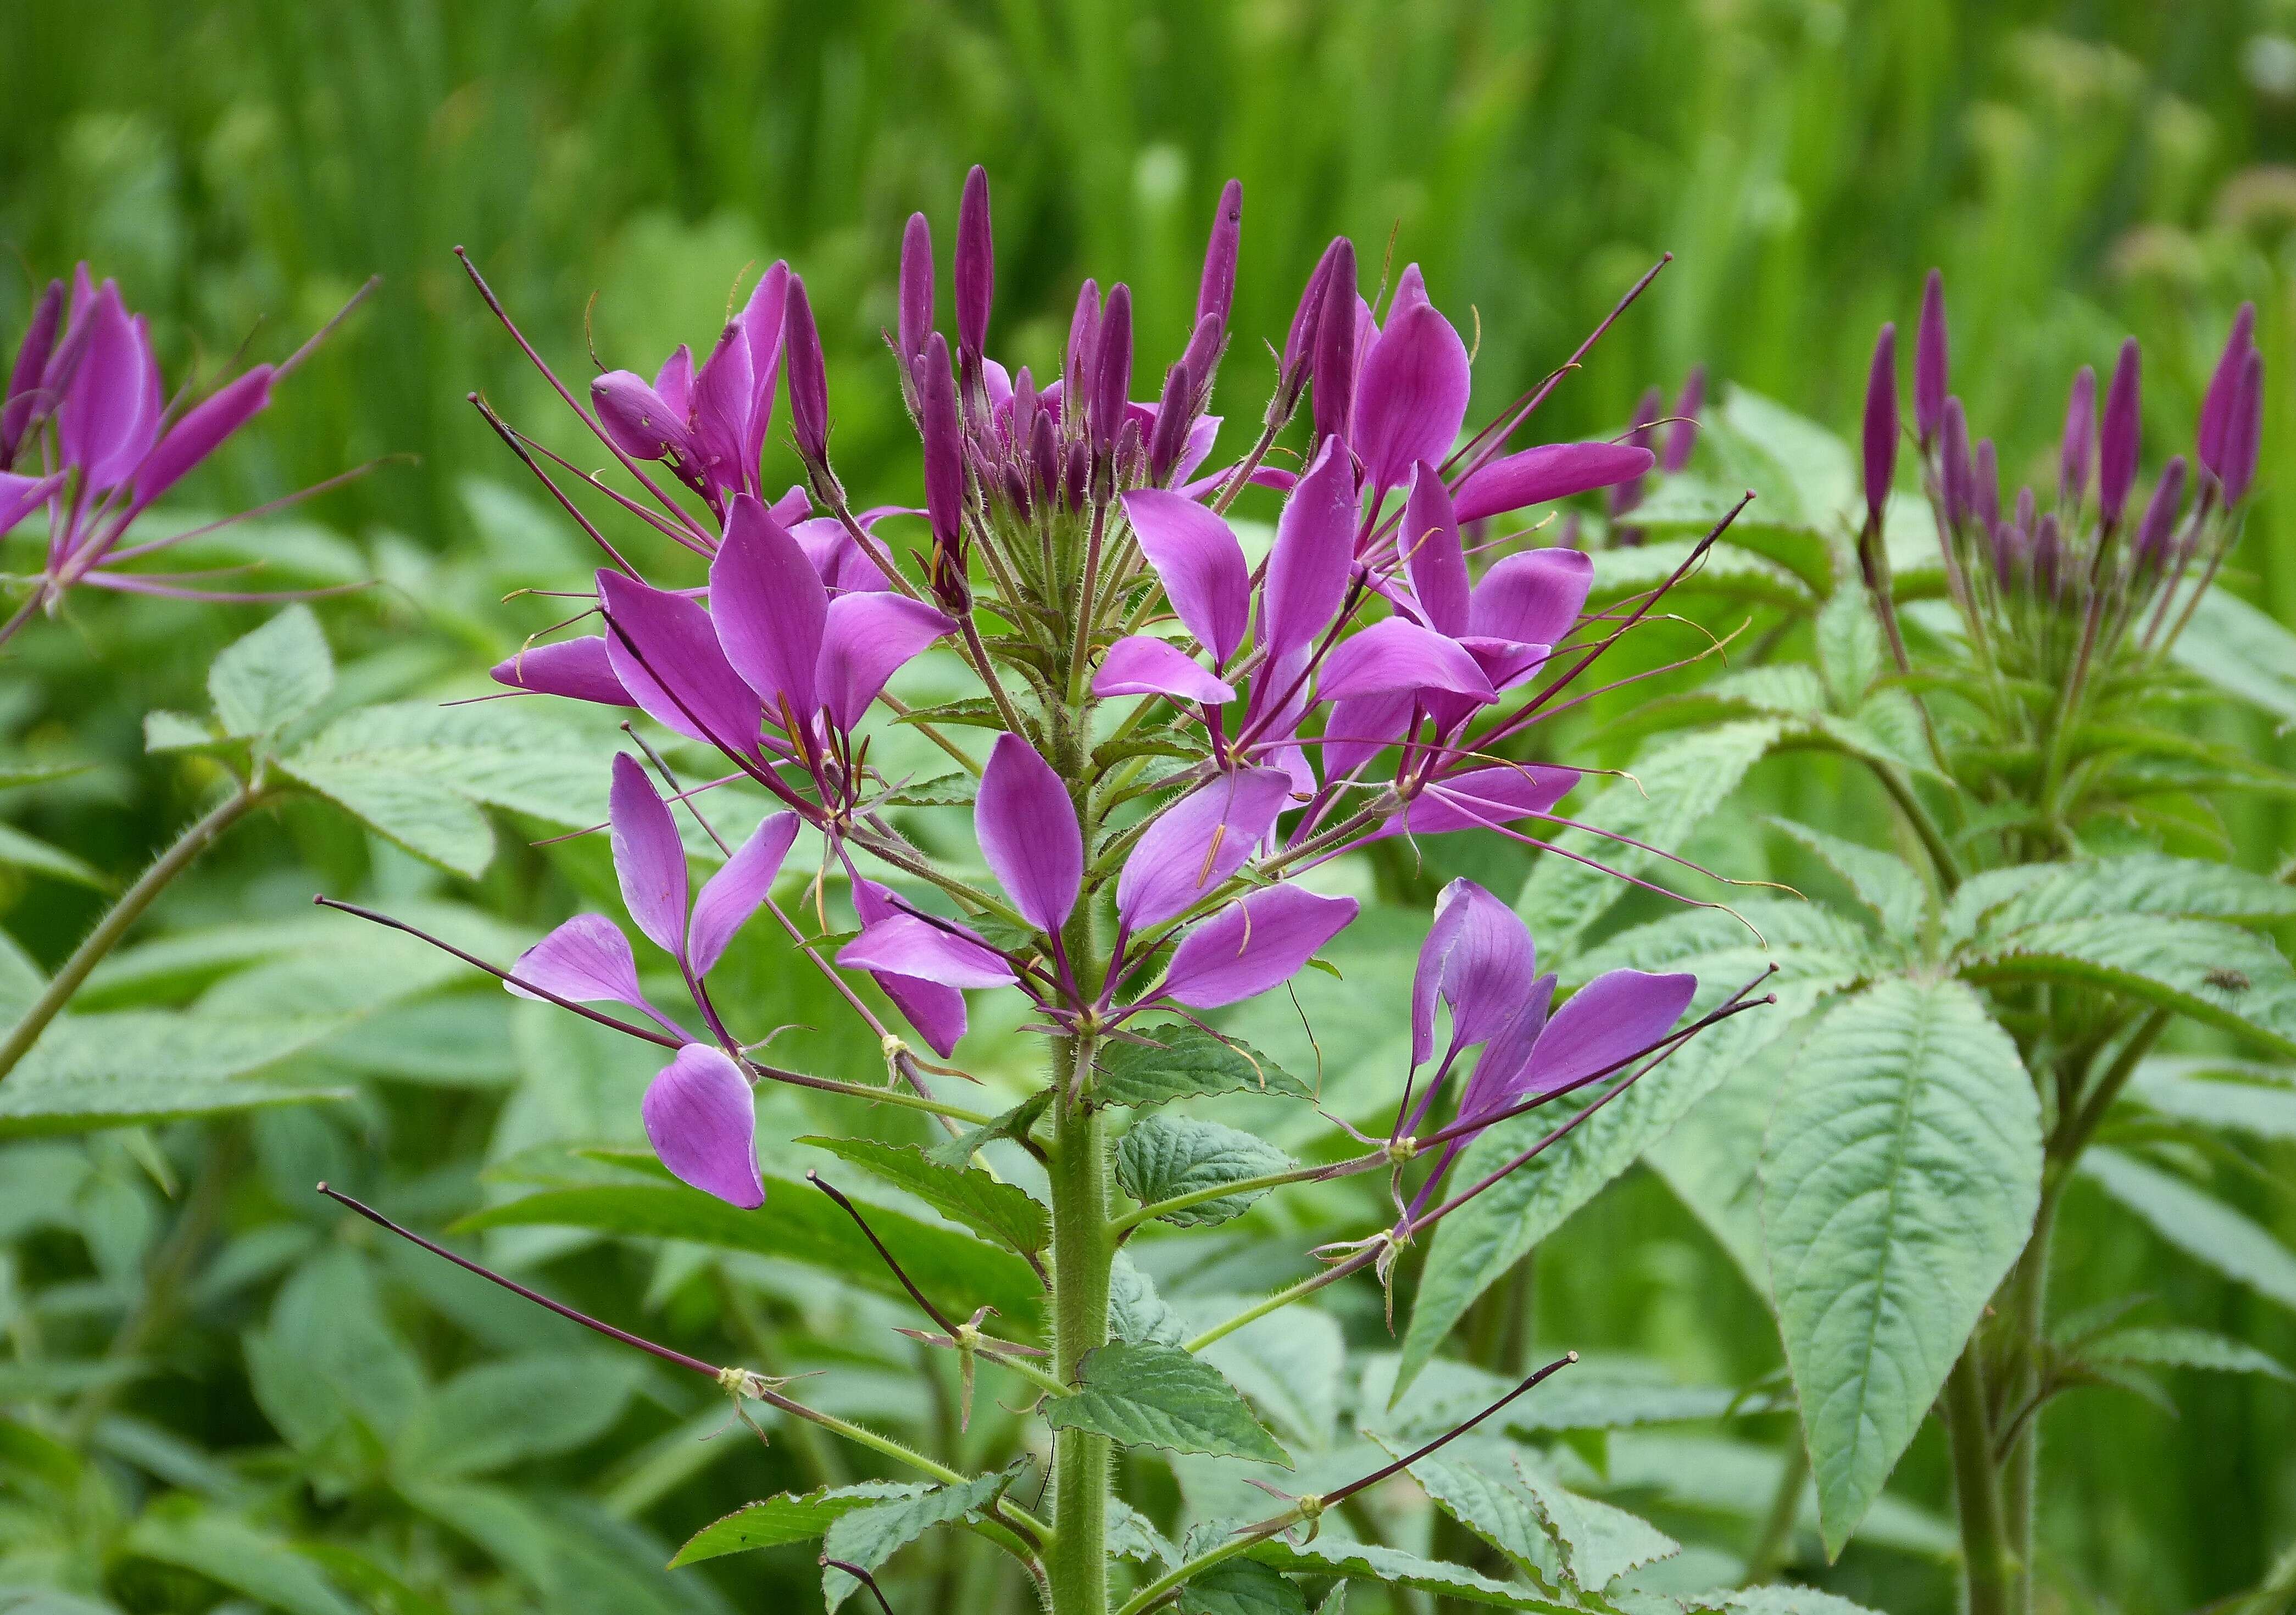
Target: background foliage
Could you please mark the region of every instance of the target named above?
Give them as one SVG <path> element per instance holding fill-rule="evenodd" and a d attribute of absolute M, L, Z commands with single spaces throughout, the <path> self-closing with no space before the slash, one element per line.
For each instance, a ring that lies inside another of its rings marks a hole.
<path fill-rule="evenodd" d="M 1840 429 L 1850 425 L 1874 324 L 1910 316 L 1923 270 L 1942 264 L 1953 304 L 1956 380 L 2016 480 L 2054 441 L 2064 376 L 2131 332 L 2146 346 L 2148 425 L 2181 442 L 2232 306 L 2253 297 L 2269 377 L 2262 493 L 2233 583 L 2281 621 L 2296 620 L 2296 506 L 2287 488 L 2296 169 L 2296 8 L 2271 4 L 944 4 L 226 3 L 187 8 L 92 2 L 0 15 L 0 234 L 43 279 L 84 255 L 150 311 L 169 369 L 242 343 L 276 358 L 376 270 L 382 294 L 183 501 L 238 509 L 381 455 L 415 455 L 243 540 L 291 581 L 386 580 L 323 611 L 341 667 L 333 701 L 452 695 L 554 613 L 505 591 L 580 575 L 578 537 L 542 513 L 462 396 L 475 388 L 546 435 L 561 425 L 461 277 L 449 250 L 464 242 L 555 364 L 580 368 L 585 311 L 607 364 L 639 363 L 715 329 L 738 268 L 782 255 L 803 266 L 830 349 L 841 471 L 866 496 L 911 498 L 914 460 L 875 333 L 890 317 L 898 222 L 921 205 L 945 220 L 967 164 L 996 178 L 1000 328 L 1048 356 L 1078 276 L 1130 277 L 1151 372 L 1177 347 L 1211 197 L 1230 173 L 1247 191 L 1240 329 L 1279 332 L 1321 242 L 1341 228 L 1423 262 L 1438 301 L 1480 320 L 1479 374 L 1515 383 L 1544 372 L 1662 249 L 1677 255 L 1653 292 L 1551 406 L 1550 438 L 1617 430 L 1643 387 L 1700 364 Z M 330 983 L 314 889 L 450 905 L 493 957 L 603 889 L 603 848 L 519 845 L 564 825 L 529 795 L 478 881 L 449 881 L 308 806 L 244 827 L 180 887 L 111 973 L 111 1004 L 173 1007 L 229 986 L 243 1013 L 341 1018 L 281 1045 L 275 1075 L 357 1095 L 223 1123 L 212 1143 L 162 1130 L 11 1154 L 0 1193 L 0 1325 L 15 1342 L 104 1341 L 159 1368 L 113 1393 L 78 1387 L 76 1441 L 176 1507 L 116 1533 L 119 1489 L 52 1455 L 63 1505 L 0 1492 L 0 1555 L 98 1554 L 139 1608 L 203 1608 L 219 1584 L 277 1607 L 323 1609 L 335 1594 L 234 1582 L 234 1531 L 328 1530 L 502 1606 L 566 1608 L 749 1606 L 815 1584 L 803 1554 L 736 1558 L 665 1581 L 657 1541 L 834 1462 L 791 1431 L 768 1453 L 693 1441 L 717 1410 L 353 1233 L 308 1193 L 316 1176 L 369 1186 L 429 1226 L 501 1195 L 475 1175 L 545 1140 L 634 1135 L 636 1076 L 566 1026 L 421 974 Z M 2270 1375 L 2181 1375 L 2177 1417 L 2102 1390 L 2053 1407 L 2042 1536 L 2065 1607 L 2188 1608 L 2256 1583 L 2296 1529 L 2296 1391 Z M 6 816 L 110 876 L 131 872 L 196 804 L 202 764 L 143 750 L 145 710 L 198 708 L 213 651 L 264 616 L 107 600 L 19 639 L 0 689 L 11 757 L 94 762 L 90 772 L 10 792 Z M 1521 1313 L 1538 1345 L 1633 1356 L 1684 1381 L 1749 1385 L 1782 1362 L 1775 1328 L 1722 1250 L 1651 1175 L 1634 1173 L 1540 1246 Z M 512 1229 L 488 1236 L 598 1309 L 707 1336 L 730 1297 L 735 1354 L 781 1370 L 826 1365 L 889 1315 L 762 1263 L 738 1271 Z M 2291 1303 L 2171 1260 L 2154 1233 L 2084 1185 L 2060 1246 L 2059 1305 L 2149 1290 L 2170 1316 L 2296 1359 Z M 1759 814 L 1841 825 L 1882 808 L 1833 770 L 1773 758 L 1686 850 L 1712 867 L 1799 880 L 1814 865 Z M 1745 1485 L 1668 1493 L 1669 1442 L 1710 1441 L 1709 1464 L 1773 1463 L 1781 1425 L 1744 1419 L 1609 1439 L 1611 1473 L 1646 1467 L 1662 1523 L 1704 1512 L 1750 1537 Z M 1832 1585 L 1887 1609 L 1948 1608 L 1951 1583 L 1913 1513 L 1896 1545 L 1853 1543 Z M 93 889 L 0 869 L 6 928 L 43 966 L 65 952 L 102 900 Z M 2296 1244 L 2287 1138 L 2201 1167 L 2220 1196 Z M 523 1449 L 454 1451 L 455 1403 L 531 1397 Z M 2268 873 L 2288 857 L 2296 808 L 2227 803 L 2239 861 Z M 761 948 L 749 968 L 767 1020 L 841 1024 Z M 912 1375 L 877 1357 L 843 1365 L 855 1413 L 907 1407 Z M 200 1258 L 160 1307 L 127 1299 L 178 1258 L 174 1201 L 201 1207 Z M 1931 1431 L 1892 1486 L 1910 1510 L 1941 1508 L 1948 1480 Z M 226 920 L 250 928 L 236 953 L 185 959 L 152 939 Z M 298 1393 L 281 1365 L 332 1352 L 353 1406 Z M 1269 365 L 1240 342 L 1222 396 L 1256 401 Z M 875 1051 L 822 1034 L 816 1066 L 867 1077 Z M 2296 758 L 2262 719 L 2214 714 L 2224 738 Z M 29 281 L 0 279 L 0 332 L 20 330 Z M 1322 1024 L 1330 1081 L 1364 1041 Z M 1266 1276 L 1242 1259 L 1205 1291 L 1251 1290 Z M 479 1365 L 527 1355 L 515 1385 Z M 1475 874 L 1511 892 L 1521 865 Z"/>

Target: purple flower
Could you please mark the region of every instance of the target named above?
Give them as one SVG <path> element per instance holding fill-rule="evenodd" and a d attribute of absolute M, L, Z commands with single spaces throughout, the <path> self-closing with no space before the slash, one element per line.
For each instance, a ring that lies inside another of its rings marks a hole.
<path fill-rule="evenodd" d="M 1869 372 L 1863 420 L 1862 444 L 1865 494 L 1869 528 L 1878 533 L 1893 479 L 1899 427 L 1896 377 L 1895 324 L 1884 323 L 1877 339 Z"/>
<path fill-rule="evenodd" d="M 2226 505 L 2239 504 L 2252 485 L 2259 455 L 2263 398 L 2261 352 L 2251 347 L 2242 365 L 2238 392 L 2231 406 L 2224 433 L 2220 472 Z"/>
<path fill-rule="evenodd" d="M 900 258 L 897 350 L 906 376 L 910 363 L 922 355 L 933 327 L 935 308 L 933 251 L 930 224 L 923 213 L 913 213 L 905 227 Z"/>
<path fill-rule="evenodd" d="M 1224 332 L 1233 307 L 1239 257 L 1242 193 L 1240 181 L 1231 178 L 1223 187 L 1206 250 L 1195 311 L 1198 323 L 1210 316 Z"/>
<path fill-rule="evenodd" d="M 1312 384 L 1313 424 L 1317 445 L 1347 434 L 1349 410 L 1354 399 L 1360 297 L 1357 289 L 1357 267 L 1352 243 L 1342 238 L 1334 242 L 1324 272 L 1322 305 L 1316 320 Z"/>
<path fill-rule="evenodd" d="M 1142 489 L 1125 495 L 1122 504 L 1144 553 L 1157 573 L 1167 599 L 1188 632 L 1211 654 L 1215 666 L 1225 665 L 1242 641 L 1251 605 L 1249 570 L 1240 544 L 1225 521 L 1191 498 L 1161 490 Z"/>
<path fill-rule="evenodd" d="M 1458 521 L 1466 522 L 1635 480 L 1649 472 L 1655 461 L 1647 447 L 1603 442 L 1541 445 L 1496 459 L 1469 472 L 1452 492 Z"/>
<path fill-rule="evenodd" d="M 2100 441 L 2099 506 L 2101 519 L 2107 527 L 2117 526 L 2136 475 L 2141 427 L 2139 392 L 2140 354 L 2137 342 L 2132 338 L 2123 341 L 2106 397 Z"/>
<path fill-rule="evenodd" d="M 1355 919 L 1359 906 L 1354 898 L 1321 896 L 1294 886 L 1278 886 L 1248 895 L 1190 930 L 1181 940 L 1154 999 L 1168 999 L 1197 1009 L 1218 1008 L 1267 992 L 1294 977 L 1324 945 Z"/>
<path fill-rule="evenodd" d="M 2222 481 L 2226 439 L 2240 398 L 2243 365 L 2253 348 L 2254 305 L 2244 301 L 2237 311 L 2205 394 L 2197 430 L 2197 458 L 2202 469 Z"/>
<path fill-rule="evenodd" d="M 712 1045 L 688 1043 L 650 1084 L 642 1102 L 642 1119 L 649 1138 L 663 1165 L 684 1182 L 740 1209 L 754 1209 L 764 1204 L 765 1191 L 756 1156 L 754 1099 L 748 1080 L 732 1057 Z"/>
<path fill-rule="evenodd" d="M 982 357 L 994 296 L 994 250 L 986 169 L 977 164 L 969 171 L 962 193 L 954 269 L 959 351 L 970 367 Z"/>
<path fill-rule="evenodd" d="M 1408 480 L 1416 462 L 1441 460 L 1451 449 L 1465 416 L 1471 388 L 1469 357 L 1456 330 L 1429 303 L 1416 264 L 1405 269 L 1388 317 L 1362 358 L 1360 376 L 1356 384 L 1349 445 L 1363 463 L 1365 486 L 1375 497 Z"/>
<path fill-rule="evenodd" d="M 2069 395 L 2065 423 L 2061 443 L 2059 497 L 2062 503 L 2078 502 L 2086 495 L 2096 443 L 2095 378 L 2093 367 L 2084 366 L 2077 373 Z"/>
<path fill-rule="evenodd" d="M 2156 572 L 2163 566 L 2169 555 L 2179 511 L 2187 470 L 2185 459 L 2180 455 L 2170 458 L 2139 522 L 2132 546 L 2137 567 L 2148 572 Z"/>
<path fill-rule="evenodd" d="M 1162 812 L 1128 857 L 1119 879 L 1116 908 L 1126 930 L 1136 931 L 1174 919 L 1215 891 L 1241 868 L 1267 838 L 1290 798 L 1290 781 L 1282 771 L 1271 768 L 1245 768 L 1219 775 Z"/>
<path fill-rule="evenodd" d="M 976 805 L 976 833 L 988 865 L 1027 922 L 1056 939 L 1070 914 L 1081 889 L 1084 863 L 1083 835 L 1066 785 L 1042 756 L 1021 735 L 999 734 L 980 783 Z"/>
<path fill-rule="evenodd" d="M 1681 472 L 1687 467 L 1695 446 L 1699 418 L 1704 400 L 1706 376 L 1704 365 L 1695 365 L 1689 371 L 1672 410 L 1675 418 L 1667 436 L 1660 469 L 1669 475 Z"/>

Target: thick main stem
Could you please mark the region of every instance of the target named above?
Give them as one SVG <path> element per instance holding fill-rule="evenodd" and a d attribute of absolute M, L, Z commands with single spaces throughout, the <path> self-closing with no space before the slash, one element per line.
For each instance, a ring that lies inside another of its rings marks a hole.
<path fill-rule="evenodd" d="M 265 799 L 264 792 L 251 785 L 242 786 L 184 832 L 102 918 L 0 1045 L 0 1079 L 4 1079 L 69 1003 L 89 975 L 167 887 L 234 823 Z"/>
<path fill-rule="evenodd" d="M 1054 1148 L 1049 1170 L 1054 1231 L 1054 1373 L 1063 1382 L 1075 1383 L 1084 1355 L 1107 1343 L 1110 1278 L 1114 1237 L 1109 1224 L 1106 1136 L 1101 1111 L 1076 1098 L 1078 1065 L 1091 1059 L 1089 1045 L 1074 1039 L 1056 1040 L 1050 1077 L 1056 1086 Z M 1054 1615 L 1103 1615 L 1108 1606 L 1105 1539 L 1111 1444 L 1104 1437 L 1064 1428 L 1054 1434 L 1054 1541 L 1048 1565 Z"/>
<path fill-rule="evenodd" d="M 1994 1463 L 1993 1442 L 1976 1341 L 1970 1341 L 1946 1381 L 1944 1400 L 1966 1577 L 1968 1615 L 2007 1615 L 2011 1606 L 2012 1568 L 2004 1529 L 1999 1487 Z"/>

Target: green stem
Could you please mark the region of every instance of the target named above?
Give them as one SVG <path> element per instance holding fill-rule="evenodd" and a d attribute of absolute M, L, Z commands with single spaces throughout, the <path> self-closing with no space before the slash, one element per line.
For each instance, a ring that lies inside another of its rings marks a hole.
<path fill-rule="evenodd" d="M 63 1010 L 94 969 L 111 952 L 162 891 L 217 838 L 242 816 L 268 799 L 268 793 L 251 783 L 240 785 L 233 794 L 186 829 L 101 919 L 0 1045 L 0 1079 L 4 1079 L 35 1044 L 50 1022 Z"/>
<path fill-rule="evenodd" d="M 1142 1206 L 1114 1219 L 1110 1225 L 1111 1234 L 1120 1236 L 1147 1221 L 1218 1199 L 1259 1192 L 1334 1174 L 1332 1165 L 1307 1165 L 1250 1178 L 1205 1187 Z M 1366 1165 L 1377 1165 L 1387 1157 L 1382 1151 L 1360 1159 Z"/>
<path fill-rule="evenodd" d="M 1749 1556 L 1741 1586 L 1751 1587 L 1771 1581 L 1791 1560 L 1795 1529 L 1811 1472 L 1806 1442 L 1798 1422 L 1786 1445 L 1779 1482 L 1762 1529 Z"/>
<path fill-rule="evenodd" d="M 1297 1522 L 1303 1515 L 1296 1509 L 1244 1529 L 1220 1545 L 1187 1562 L 1145 1586 L 1120 1607 L 1116 1615 L 1142 1615 L 1175 1590 L 1217 1564 L 1239 1554 Z"/>
<path fill-rule="evenodd" d="M 1972 1338 L 1948 1378 L 1944 1398 L 1964 1554 L 1968 1615 L 2009 1615 L 2012 1573 L 1977 1345 Z"/>
<path fill-rule="evenodd" d="M 1923 842 L 1942 889 L 1949 895 L 1959 884 L 1964 875 L 1959 862 L 1932 816 L 1896 767 L 1868 758 L 1871 770 Z"/>
<path fill-rule="evenodd" d="M 1336 1265 L 1276 1292 L 1251 1307 L 1215 1325 L 1186 1342 L 1183 1349 L 1196 1353 L 1230 1333 L 1376 1261 L 1381 1247 L 1374 1243 Z"/>
<path fill-rule="evenodd" d="M 1054 1230 L 1054 1377 L 1073 1384 L 1085 1355 L 1107 1343 L 1110 1275 L 1115 1244 L 1108 1217 L 1107 1142 L 1102 1113 L 1078 1095 L 1076 1078 L 1092 1058 L 1089 1040 L 1056 1039 L 1049 1076 L 1056 1089 L 1054 1142 L 1049 1173 Z M 1047 1559 L 1053 1615 L 1102 1615 L 1107 1608 L 1108 1586 L 1105 1545 L 1111 1445 L 1104 1436 L 1064 1428 L 1054 1433 L 1054 1543 Z"/>

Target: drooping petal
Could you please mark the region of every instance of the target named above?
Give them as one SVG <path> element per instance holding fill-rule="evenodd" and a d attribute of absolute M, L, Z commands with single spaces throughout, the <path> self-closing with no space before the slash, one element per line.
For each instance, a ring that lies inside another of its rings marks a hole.
<path fill-rule="evenodd" d="M 1471 385 L 1469 359 L 1464 345 L 1449 322 L 1424 300 L 1405 301 L 1401 297 L 1363 361 L 1349 442 L 1365 464 L 1366 486 L 1377 494 L 1409 480 L 1415 462 L 1439 462 L 1453 447 L 1468 406 Z"/>
<path fill-rule="evenodd" d="M 832 723 L 848 731 L 857 724 L 893 674 L 957 625 L 934 606 L 887 590 L 846 594 L 829 603 L 822 640 L 816 685 Z"/>
<path fill-rule="evenodd" d="M 1617 1067 L 1663 1037 L 1690 1003 L 1698 981 L 1692 974 L 1652 974 L 1624 969 L 1606 972 L 1578 990 L 1546 1022 L 1533 1048 L 1523 1076 L 1502 1103 L 1510 1103 L 1544 1093 L 1554 1092 Z"/>
<path fill-rule="evenodd" d="M 1142 489 L 1123 495 L 1123 507 L 1142 550 L 1161 580 L 1167 598 L 1185 627 L 1212 654 L 1217 663 L 1225 664 L 1241 642 L 1248 622 L 1250 602 L 1249 569 L 1238 539 L 1224 520 L 1191 498 L 1162 489 Z"/>
<path fill-rule="evenodd" d="M 1647 474 L 1656 462 L 1648 448 L 1603 442 L 1544 444 L 1496 459 L 1469 474 L 1453 493 L 1456 518 L 1463 523 L 1628 482 Z"/>
<path fill-rule="evenodd" d="M 1454 638 L 1469 631 L 1472 581 L 1453 503 L 1434 465 L 1423 459 L 1415 466 L 1398 543 L 1414 597 L 1427 626 Z"/>
<path fill-rule="evenodd" d="M 630 915 L 644 934 L 671 954 L 683 955 L 689 889 L 686 857 L 671 813 L 637 758 L 624 751 L 614 755 L 610 800 L 611 840 L 616 873 Z"/>
<path fill-rule="evenodd" d="M 1454 1051 L 1485 1042 L 1521 1009 L 1536 967 L 1535 947 L 1525 922 L 1483 887 L 1463 878 L 1449 882 L 1438 898 L 1433 922 L 1419 956 L 1413 989 L 1413 1066 L 1423 1064 L 1432 1052 L 1435 1007 L 1439 1001 L 1451 1007 Z"/>
<path fill-rule="evenodd" d="M 1283 506 L 1269 556 L 1262 603 L 1262 639 L 1270 662 L 1309 644 L 1326 627 L 1346 598 L 1357 517 L 1357 496 L 1350 461 L 1344 445 L 1328 439 Z"/>
<path fill-rule="evenodd" d="M 1163 922 L 1197 903 L 1234 874 L 1265 838 L 1287 803 L 1292 783 L 1280 768 L 1249 768 L 1218 777 L 1165 810 L 1130 852 L 1119 879 L 1116 906 L 1126 925 L 1136 931 Z"/>
<path fill-rule="evenodd" d="M 612 676 L 642 709 L 671 730 L 737 756 L 754 756 L 758 749 L 760 710 L 758 698 L 725 658 L 709 611 L 690 597 L 656 589 L 618 572 L 602 570 L 597 576 L 599 595 L 608 625 L 605 641 Z"/>
<path fill-rule="evenodd" d="M 510 973 L 518 980 L 506 985 L 512 995 L 538 1000 L 538 994 L 526 989 L 521 982 L 575 1003 L 614 1002 L 637 1008 L 674 1031 L 677 1029 L 645 999 L 639 984 L 633 950 L 625 932 L 603 915 L 585 914 L 564 922 L 520 956 Z"/>
<path fill-rule="evenodd" d="M 69 475 L 66 471 L 45 477 L 34 477 L 0 471 L 0 535 L 4 535 L 62 487 Z"/>
<path fill-rule="evenodd" d="M 675 453 L 682 458 L 691 458 L 691 442 L 683 406 L 671 401 L 632 371 L 619 370 L 603 373 L 591 382 L 591 399 L 600 423 L 615 446 L 635 459 L 653 461 Z M 665 378 L 675 375 L 670 366 L 665 366 Z"/>
<path fill-rule="evenodd" d="M 1488 679 L 1473 658 L 1456 640 L 1399 618 L 1389 618 L 1341 642 L 1324 660 L 1317 682 L 1318 695 L 1326 701 L 1406 691 L 1438 690 L 1484 702 L 1496 698 Z"/>
<path fill-rule="evenodd" d="M 1107 697 L 1131 694 L 1159 694 L 1186 701 L 1222 703 L 1235 700 L 1235 691 L 1172 644 L 1149 635 L 1128 635 L 1111 645 L 1095 676 L 1092 687 L 1095 696 Z"/>
<path fill-rule="evenodd" d="M 765 1191 L 756 1156 L 755 1101 L 747 1078 L 727 1053 L 709 1045 L 689 1044 L 654 1078 L 641 1103 L 645 1131 L 664 1167 L 687 1185 L 744 1209 L 763 1204 Z"/>
<path fill-rule="evenodd" d="M 783 701 L 802 725 L 821 705 L 817 670 L 823 653 L 828 602 L 826 591 L 802 546 L 758 500 L 744 494 L 733 499 L 724 538 L 710 566 L 711 619 L 726 659 L 776 717 Z"/>
<path fill-rule="evenodd" d="M 489 672 L 496 682 L 512 688 L 609 705 L 633 706 L 636 704 L 614 676 L 606 639 L 595 636 L 586 637 L 531 647 L 496 665 Z"/>
<path fill-rule="evenodd" d="M 1259 995 L 1291 980 L 1321 947 L 1355 918 L 1359 906 L 1353 898 L 1320 896 L 1296 886 L 1277 886 L 1246 897 L 1189 930 L 1177 946 L 1159 995 L 1198 1009 L 1216 1008 Z"/>
<path fill-rule="evenodd" d="M 1046 933 L 1057 933 L 1068 919 L 1080 890 L 1084 864 L 1081 831 L 1068 789 L 1052 767 L 1022 736 L 1008 733 L 998 736 L 979 785 L 976 800 L 976 834 L 986 862 L 1024 918 Z"/>
<path fill-rule="evenodd" d="M 703 886 L 694 902 L 686 936 L 686 960 L 695 975 L 705 975 L 718 962 L 733 938 L 765 901 L 795 838 L 800 824 L 795 813 L 783 813 L 769 816 Z"/>
<path fill-rule="evenodd" d="M 1524 764 L 1496 766 L 1471 770 L 1429 785 L 1411 801 L 1405 814 L 1390 819 L 1369 838 L 1375 840 L 1408 832 L 1418 836 L 1507 824 L 1524 816 L 1547 812 L 1578 782 L 1578 770 L 1565 767 Z"/>
<path fill-rule="evenodd" d="M 1558 644 L 1570 633 L 1581 613 L 1593 580 L 1594 558 L 1582 551 L 1553 548 L 1517 553 L 1497 562 L 1473 592 L 1469 630 L 1475 635 L 1545 645 Z"/>
<path fill-rule="evenodd" d="M 912 914 L 897 913 L 891 917 L 868 926 L 841 948 L 835 961 L 841 966 L 911 977 L 952 988 L 983 988 L 1012 985 L 1016 979 L 1002 957 L 983 942 L 957 928 L 945 929 Z"/>
<path fill-rule="evenodd" d="M 267 405 L 274 368 L 265 364 L 252 368 L 187 412 L 159 441 L 134 476 L 138 507 L 154 502 Z"/>
<path fill-rule="evenodd" d="M 873 971 L 873 979 L 909 1023 L 944 1060 L 949 1056 L 967 1029 L 967 1008 L 962 991 L 940 982 L 889 971 Z M 886 922 L 898 914 L 886 889 L 865 879 L 856 879 L 852 888 L 853 903 L 865 928 Z"/>

